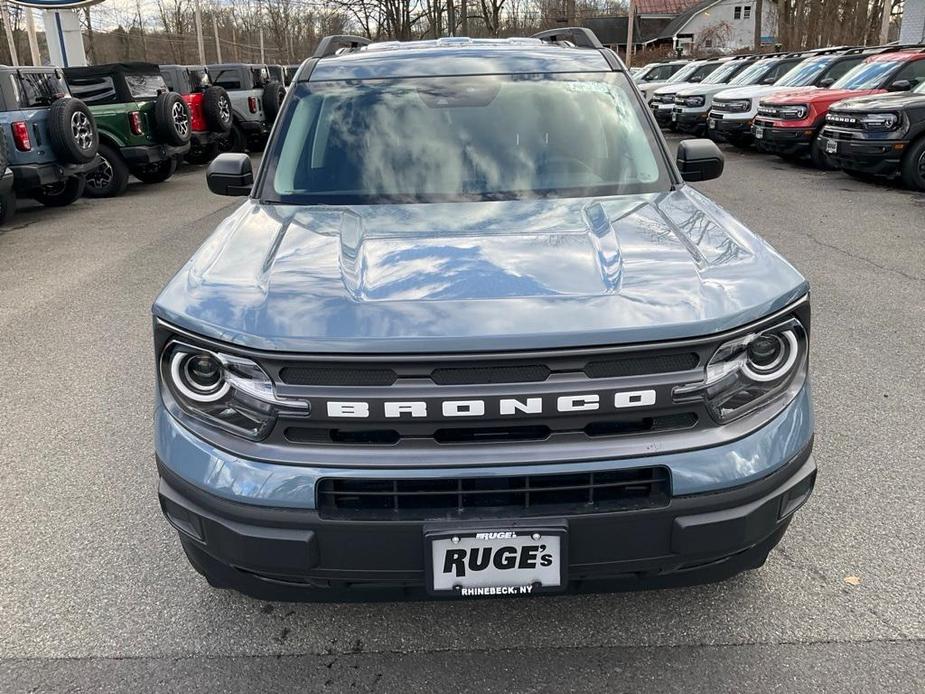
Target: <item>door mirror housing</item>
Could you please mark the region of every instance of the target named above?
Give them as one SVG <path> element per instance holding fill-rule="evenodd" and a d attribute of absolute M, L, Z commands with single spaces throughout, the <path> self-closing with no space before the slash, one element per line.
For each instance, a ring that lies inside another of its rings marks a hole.
<path fill-rule="evenodd" d="M 832 77 L 828 77 L 821 80 L 818 85 L 821 88 L 829 88 L 834 84 L 836 80 Z"/>
<path fill-rule="evenodd" d="M 215 194 L 227 196 L 245 196 L 250 194 L 254 181 L 251 161 L 248 155 L 243 153 L 224 153 L 217 156 L 209 165 L 206 176 L 209 189 Z"/>
<path fill-rule="evenodd" d="M 689 81 L 692 83 L 697 83 L 701 82 L 703 78 L 699 76 L 693 76 Z"/>
<path fill-rule="evenodd" d="M 910 80 L 898 80 L 889 85 L 888 90 L 889 91 L 897 92 L 908 91 L 912 89 L 914 85 Z"/>
<path fill-rule="evenodd" d="M 716 143 L 708 139 L 693 139 L 679 142 L 676 161 L 682 177 L 685 181 L 692 182 L 716 179 L 721 175 L 724 169 L 724 157 Z"/>

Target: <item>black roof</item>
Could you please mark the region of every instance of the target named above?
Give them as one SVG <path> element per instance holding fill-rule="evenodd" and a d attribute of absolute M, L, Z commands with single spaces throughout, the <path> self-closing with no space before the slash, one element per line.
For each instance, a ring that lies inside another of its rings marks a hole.
<path fill-rule="evenodd" d="M 111 63 L 92 66 L 74 67 L 64 67 L 65 75 L 69 77 L 102 77 L 110 75 L 114 73 L 123 74 L 160 74 L 160 67 L 156 64 L 137 61 L 138 62 L 129 62 Z"/>

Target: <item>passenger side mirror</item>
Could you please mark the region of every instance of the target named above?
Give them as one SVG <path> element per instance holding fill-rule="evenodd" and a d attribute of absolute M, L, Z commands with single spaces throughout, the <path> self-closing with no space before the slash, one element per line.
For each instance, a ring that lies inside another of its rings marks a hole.
<path fill-rule="evenodd" d="M 716 143 L 708 139 L 693 139 L 679 142 L 676 161 L 683 179 L 689 182 L 703 181 L 718 178 L 724 170 L 724 157 Z"/>
<path fill-rule="evenodd" d="M 692 83 L 697 83 L 701 82 L 703 78 L 700 76 L 692 76 L 689 81 Z"/>
<path fill-rule="evenodd" d="M 910 80 L 898 80 L 894 82 L 888 87 L 888 91 L 893 91 L 897 92 L 908 91 L 912 89 L 914 85 Z"/>
<path fill-rule="evenodd" d="M 821 88 L 829 88 L 834 84 L 836 80 L 830 77 L 826 77 L 820 81 L 818 86 Z"/>
<path fill-rule="evenodd" d="M 247 154 L 239 153 L 224 153 L 217 156 L 209 165 L 206 176 L 209 189 L 215 194 L 227 196 L 245 196 L 249 194 L 253 186 L 254 181 L 251 160 Z"/>
<path fill-rule="evenodd" d="M 772 76 L 771 77 L 767 77 L 762 80 L 760 84 L 767 85 L 773 85 L 775 82 L 777 78 Z"/>

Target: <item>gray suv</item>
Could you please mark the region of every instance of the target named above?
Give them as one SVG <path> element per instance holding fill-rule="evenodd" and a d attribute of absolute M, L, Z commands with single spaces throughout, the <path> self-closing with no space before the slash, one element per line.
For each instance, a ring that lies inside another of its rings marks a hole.
<path fill-rule="evenodd" d="M 208 70 L 213 84 L 224 88 L 232 101 L 233 125 L 228 134 L 221 137 L 217 141 L 220 151 L 229 152 L 262 151 L 271 126 L 275 119 L 285 95 L 285 89 L 279 81 L 272 79 L 267 65 L 234 63 L 208 65 Z"/>
<path fill-rule="evenodd" d="M 256 176 L 246 154 L 222 154 L 208 167 L 207 184 L 217 194 L 242 196 L 241 204 L 170 281 L 154 303 L 154 358 L 158 375 L 155 439 L 160 504 L 192 564 L 212 585 L 264 598 L 298 599 L 391 587 L 438 597 L 529 596 L 581 587 L 648 586 L 721 579 L 762 565 L 814 488 L 813 414 L 809 375 L 809 284 L 777 251 L 688 183 L 719 177 L 724 157 L 710 140 L 686 140 L 674 160 L 622 62 L 587 29 L 566 28 L 514 40 L 448 39 L 376 45 L 357 37 L 328 37 L 297 72 Z"/>

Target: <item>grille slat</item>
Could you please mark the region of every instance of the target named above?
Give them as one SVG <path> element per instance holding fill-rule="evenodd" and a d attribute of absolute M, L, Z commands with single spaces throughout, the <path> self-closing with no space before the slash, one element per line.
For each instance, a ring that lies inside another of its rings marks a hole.
<path fill-rule="evenodd" d="M 556 475 L 510 476 L 474 478 L 387 480 L 343 478 L 325 478 L 318 482 L 317 504 L 321 518 L 349 520 L 397 520 L 468 519 L 601 513 L 663 506 L 668 503 L 670 492 L 669 472 L 663 466 L 626 470 Z"/>

